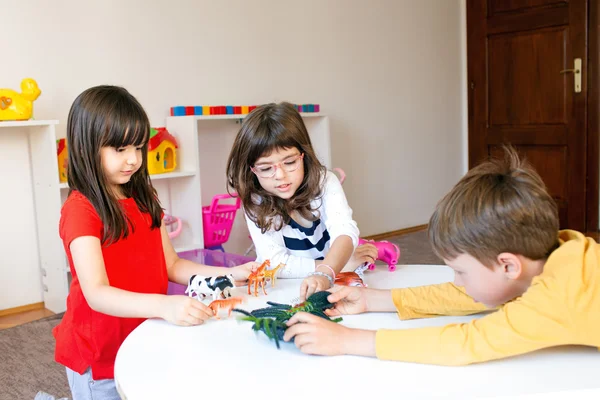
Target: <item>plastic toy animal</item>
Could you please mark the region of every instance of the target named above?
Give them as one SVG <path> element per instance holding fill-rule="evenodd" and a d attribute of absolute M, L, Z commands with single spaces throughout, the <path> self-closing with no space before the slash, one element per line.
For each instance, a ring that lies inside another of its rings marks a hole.
<path fill-rule="evenodd" d="M 20 94 L 13 90 L 9 89 L 0 89 L 0 120 L 27 120 L 31 118 L 33 113 L 33 102 L 38 98 L 41 93 L 36 81 L 30 78 L 22 79 L 21 86 L 22 93 Z"/>
<path fill-rule="evenodd" d="M 212 310 L 214 314 L 216 319 L 220 319 L 218 315 L 220 309 L 226 310 L 228 312 L 227 316 L 230 317 L 233 309 L 237 306 L 243 303 L 246 300 L 242 297 L 232 297 L 227 299 L 218 299 L 211 302 L 208 307 Z"/>
<path fill-rule="evenodd" d="M 168 232 L 168 237 L 171 239 L 175 238 L 181 233 L 182 227 L 182 223 L 180 218 L 172 216 L 172 215 L 165 214 L 163 218 L 163 220 L 166 226 L 169 226 L 175 224 L 175 228 Z"/>
<path fill-rule="evenodd" d="M 189 293 L 189 297 L 193 297 L 195 295 L 198 300 L 203 299 L 208 295 L 212 295 L 213 301 L 218 299 L 222 294 L 223 298 L 231 297 L 230 289 L 235 287 L 233 275 L 229 274 L 229 275 L 206 277 L 199 275 L 191 275 L 188 286 L 185 291 L 185 293 Z"/>
<path fill-rule="evenodd" d="M 363 287 L 367 287 L 360 275 L 355 272 L 342 272 L 337 274 L 335 279 L 334 284 L 339 285 L 346 286 Z"/>
<path fill-rule="evenodd" d="M 276 279 L 276 274 L 278 270 L 284 266 L 286 265 L 282 263 L 281 262 L 278 266 L 272 269 L 264 271 L 264 275 L 265 281 L 270 280 L 272 288 L 273 287 L 275 287 Z"/>
<path fill-rule="evenodd" d="M 398 246 L 393 243 L 386 241 L 375 241 L 371 240 L 359 239 L 359 245 L 370 243 L 376 246 L 378 250 L 378 255 L 376 259 L 388 264 L 388 271 L 396 271 L 396 265 L 400 257 L 400 250 Z M 369 264 L 368 269 L 370 270 L 374 270 L 376 264 Z"/>
<path fill-rule="evenodd" d="M 239 319 L 254 322 L 252 327 L 254 331 L 261 331 L 265 333 L 269 339 L 274 340 L 278 350 L 280 347 L 279 343 L 283 338 L 283 334 L 287 328 L 286 321 L 298 312 L 306 312 L 336 322 L 342 321 L 342 318 L 331 319 L 323 312 L 327 309 L 331 308 L 335 305 L 326 299 L 331 293 L 327 291 L 321 291 L 313 294 L 304 302 L 294 306 L 272 302 L 266 302 L 270 307 L 258 309 L 251 312 L 239 309 L 232 310 L 246 316 Z"/>
<path fill-rule="evenodd" d="M 270 260 L 265 260 L 257 270 L 251 273 L 248 277 L 248 294 L 251 295 L 251 285 L 254 284 L 254 296 L 257 297 L 258 295 L 258 287 L 261 287 L 265 295 L 267 294 L 265 287 L 265 271 L 266 267 L 270 266 Z"/>

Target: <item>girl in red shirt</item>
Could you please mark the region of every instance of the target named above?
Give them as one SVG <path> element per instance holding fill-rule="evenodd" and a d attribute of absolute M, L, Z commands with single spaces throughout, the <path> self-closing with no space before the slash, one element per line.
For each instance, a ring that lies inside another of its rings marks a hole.
<path fill-rule="evenodd" d="M 77 97 L 69 112 L 67 130 L 69 195 L 62 208 L 59 229 L 73 277 L 67 301 L 67 310 L 61 322 L 53 331 L 56 341 L 55 360 L 66 366 L 73 399 L 119 399 L 114 382 L 114 363 L 118 349 L 129 333 L 147 318 L 162 318 L 174 324 L 188 326 L 201 324 L 214 314 L 201 302 L 186 296 L 166 296 L 168 280 L 185 285 L 192 274 L 207 276 L 232 274 L 236 280 L 244 281 L 257 264 L 251 263 L 227 269 L 202 265 L 179 258 L 172 246 L 162 220 L 163 212 L 147 172 L 147 151 L 150 129 L 148 117 L 139 102 L 125 89 L 113 86 L 98 86 L 86 90 Z"/>

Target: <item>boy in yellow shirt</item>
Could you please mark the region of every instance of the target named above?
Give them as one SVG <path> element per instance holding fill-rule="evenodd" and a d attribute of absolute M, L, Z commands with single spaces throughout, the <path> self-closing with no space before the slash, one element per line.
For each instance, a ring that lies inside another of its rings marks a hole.
<path fill-rule="evenodd" d="M 520 160 L 514 150 L 507 148 L 505 160 L 488 161 L 470 170 L 440 202 L 430 220 L 428 232 L 434 252 L 455 272 L 454 283 L 390 290 L 384 290 L 350 287 L 336 287 L 328 299 L 336 304 L 328 315 L 353 314 L 368 312 L 397 312 L 400 319 L 424 318 L 445 315 L 465 315 L 488 311 L 493 313 L 469 322 L 444 326 L 399 330 L 381 329 L 377 331 L 351 329 L 306 313 L 297 314 L 289 320 L 284 340 L 294 339 L 296 346 L 304 353 L 326 355 L 352 354 L 377 357 L 381 359 L 444 365 L 463 365 L 508 357 L 549 347 L 570 344 L 600 347 L 600 247 L 594 240 L 574 231 L 558 231 L 557 208 L 540 177 L 530 166 Z"/>

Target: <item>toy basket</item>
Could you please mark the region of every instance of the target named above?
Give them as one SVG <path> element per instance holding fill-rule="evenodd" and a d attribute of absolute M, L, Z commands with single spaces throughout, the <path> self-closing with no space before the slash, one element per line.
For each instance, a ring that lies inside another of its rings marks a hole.
<path fill-rule="evenodd" d="M 241 200 L 238 196 L 234 204 L 220 204 L 220 201 L 235 198 L 228 194 L 220 194 L 213 197 L 211 205 L 202 207 L 203 219 L 204 247 L 209 248 L 220 247 L 222 250 L 222 244 L 226 242 L 229 238 L 237 210 L 240 208 Z"/>

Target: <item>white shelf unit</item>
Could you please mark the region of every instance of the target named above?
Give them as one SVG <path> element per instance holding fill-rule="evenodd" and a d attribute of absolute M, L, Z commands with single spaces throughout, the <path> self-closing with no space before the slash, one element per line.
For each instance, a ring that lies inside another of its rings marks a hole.
<path fill-rule="evenodd" d="M 245 115 L 216 115 L 214 116 L 188 116 L 166 117 L 166 127 L 180 142 L 178 160 L 185 160 L 184 168 L 196 171 L 198 175 L 189 181 L 179 180 L 158 181 L 154 183 L 164 208 L 182 220 L 184 224 L 181 235 L 172 242 L 179 249 L 203 248 L 202 207 L 210 204 L 214 196 L 226 192 L 226 165 L 228 156 L 241 122 Z M 301 113 L 318 157 L 327 167 L 331 169 L 330 133 L 328 117 L 320 113 Z M 243 214 L 241 209 L 236 216 L 229 241 L 224 245 L 225 251 L 241 255 L 251 243 Z"/>
<path fill-rule="evenodd" d="M 0 168 L 4 171 L 0 179 L 3 194 L 0 207 L 5 211 L 4 218 L 5 229 L 0 231 L 0 243 L 2 243 L 2 261 L 0 265 L 0 310 L 38 303 L 43 301 L 48 309 L 55 312 L 64 311 L 66 294 L 68 289 L 65 273 L 65 260 L 64 251 L 58 233 L 58 227 L 61 203 L 57 166 L 55 125 L 59 122 L 54 120 L 42 121 L 31 120 L 27 121 L 0 121 Z"/>

